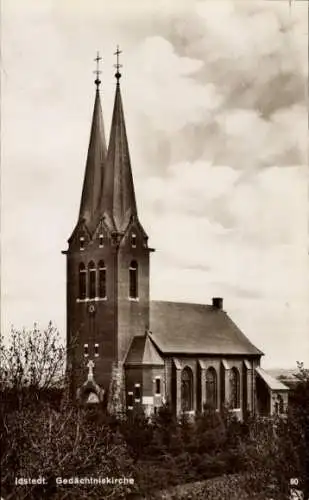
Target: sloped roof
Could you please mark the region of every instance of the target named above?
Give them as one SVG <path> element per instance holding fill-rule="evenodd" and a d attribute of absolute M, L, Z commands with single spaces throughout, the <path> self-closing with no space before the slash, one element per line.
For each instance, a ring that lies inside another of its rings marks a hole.
<path fill-rule="evenodd" d="M 151 301 L 150 306 L 150 322 L 151 338 L 158 347 L 161 352 L 167 354 L 177 353 L 188 354 L 251 355 L 261 356 L 263 353 L 253 345 L 230 318 L 225 311 L 217 309 L 212 306 L 199 304 L 158 301 Z"/>
<path fill-rule="evenodd" d="M 274 391 L 285 391 L 289 390 L 289 388 L 277 379 L 273 377 L 268 373 L 260 367 L 256 367 L 255 369 L 256 373 L 260 376 L 269 388 L 270 389 Z"/>
<path fill-rule="evenodd" d="M 125 365 L 155 365 L 160 366 L 164 365 L 164 362 L 153 343 L 150 339 L 148 334 L 142 336 L 137 336 L 133 338 L 126 360 Z"/>

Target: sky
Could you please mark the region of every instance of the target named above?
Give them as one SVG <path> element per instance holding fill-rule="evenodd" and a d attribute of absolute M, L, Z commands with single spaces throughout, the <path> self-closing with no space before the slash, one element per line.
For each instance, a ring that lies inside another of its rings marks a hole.
<path fill-rule="evenodd" d="M 150 237 L 149 244 L 157 250 L 151 257 L 151 298 L 209 304 L 213 296 L 223 296 L 225 310 L 254 344 L 264 352 L 263 367 L 294 367 L 299 360 L 309 364 L 308 195 L 307 115 L 308 29 L 307 2 L 282 0 L 182 0 L 174 1 L 74 0 L 12 0 L 2 3 L 1 84 L 1 331 L 7 336 L 13 324 L 16 328 L 29 327 L 36 321 L 43 329 L 51 319 L 65 339 L 66 276 L 64 251 L 78 216 L 94 98 L 94 59 L 98 49 L 103 57 L 101 94 L 106 133 L 108 138 L 115 88 L 115 47 L 120 44 L 122 69 L 121 85 L 140 220 Z"/>

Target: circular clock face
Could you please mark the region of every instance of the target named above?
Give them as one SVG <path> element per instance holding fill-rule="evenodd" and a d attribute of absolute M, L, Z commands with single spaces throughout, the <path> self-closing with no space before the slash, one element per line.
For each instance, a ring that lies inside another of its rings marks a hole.
<path fill-rule="evenodd" d="M 95 311 L 95 306 L 94 304 L 90 304 L 88 307 L 89 314 L 90 313 L 94 313 Z"/>

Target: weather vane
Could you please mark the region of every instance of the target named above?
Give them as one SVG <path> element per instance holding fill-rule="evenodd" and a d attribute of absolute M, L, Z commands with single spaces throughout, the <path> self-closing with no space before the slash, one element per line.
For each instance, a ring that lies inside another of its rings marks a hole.
<path fill-rule="evenodd" d="M 101 82 L 99 76 L 101 73 L 100 69 L 99 68 L 99 64 L 102 59 L 100 56 L 99 52 L 97 52 L 97 55 L 95 59 L 94 60 L 96 63 L 96 70 L 93 72 L 96 74 L 96 78 L 95 83 L 98 89 Z"/>
<path fill-rule="evenodd" d="M 119 48 L 118 44 L 117 47 L 117 49 L 115 53 L 113 54 L 117 56 L 117 61 L 115 65 L 113 66 L 116 68 L 116 72 L 115 76 L 117 80 L 118 85 L 119 84 L 119 80 L 121 77 L 121 72 L 120 74 L 119 70 L 122 66 L 119 62 L 119 56 L 122 52 Z"/>

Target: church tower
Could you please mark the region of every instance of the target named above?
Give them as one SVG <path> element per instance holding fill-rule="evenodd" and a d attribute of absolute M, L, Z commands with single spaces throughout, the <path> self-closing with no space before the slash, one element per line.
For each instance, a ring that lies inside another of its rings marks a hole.
<path fill-rule="evenodd" d="M 69 350 L 68 359 L 72 375 L 72 387 L 75 395 L 83 401 L 90 392 L 100 400 L 110 389 L 115 368 L 121 371 L 133 337 L 144 336 L 149 327 L 149 256 L 148 237 L 139 221 L 130 158 L 120 86 L 119 57 L 120 52 L 117 48 L 116 89 L 108 149 L 106 146 L 100 94 L 100 72 L 97 67 L 95 99 L 82 194 L 78 221 L 68 243 L 68 250 L 64 252 L 67 257 L 67 341 Z M 101 57 L 97 56 L 97 65 Z"/>

